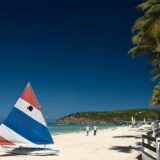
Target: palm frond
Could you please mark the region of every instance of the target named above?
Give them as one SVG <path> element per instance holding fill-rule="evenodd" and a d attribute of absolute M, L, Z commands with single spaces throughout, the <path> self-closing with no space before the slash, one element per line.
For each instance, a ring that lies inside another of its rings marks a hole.
<path fill-rule="evenodd" d="M 152 6 L 157 4 L 160 3 L 159 0 L 146 0 L 146 1 L 138 5 L 137 8 L 143 11 L 144 11 L 152 7 Z"/>
<path fill-rule="evenodd" d="M 155 51 L 160 53 L 160 44 L 158 44 L 155 50 Z"/>
<path fill-rule="evenodd" d="M 148 36 L 154 38 L 152 39 L 156 39 L 159 38 L 160 34 L 160 19 L 155 20 L 153 23 L 151 23 L 146 31 L 146 33 Z"/>
<path fill-rule="evenodd" d="M 151 78 L 151 81 L 154 81 L 160 78 L 160 73 L 159 73 L 155 75 Z"/>
<path fill-rule="evenodd" d="M 151 100 L 150 104 L 151 106 L 155 106 L 160 104 L 160 83 L 158 83 L 154 88 Z"/>
<path fill-rule="evenodd" d="M 132 29 L 132 33 L 136 32 L 137 31 L 141 31 L 145 32 L 145 30 L 147 30 L 149 26 L 153 23 L 154 23 L 155 19 L 155 17 L 151 16 L 150 16 L 144 15 L 146 16 L 143 16 L 137 19 L 132 27 L 131 31 Z"/>
<path fill-rule="evenodd" d="M 141 46 L 137 45 L 139 46 L 135 46 L 130 49 L 128 53 L 134 57 L 140 55 L 145 54 L 152 50 L 152 46 L 146 45 L 139 45 Z"/>
<path fill-rule="evenodd" d="M 159 16 L 160 10 L 160 4 L 156 4 L 158 5 L 154 5 L 151 7 L 146 11 L 145 15 L 150 16 L 158 17 L 157 16 L 159 17 L 160 15 Z"/>

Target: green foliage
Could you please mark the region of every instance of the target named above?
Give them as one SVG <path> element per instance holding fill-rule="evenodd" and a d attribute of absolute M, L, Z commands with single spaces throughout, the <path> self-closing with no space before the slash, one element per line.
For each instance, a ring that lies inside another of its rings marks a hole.
<path fill-rule="evenodd" d="M 160 70 L 156 68 L 152 70 L 152 72 L 154 75 L 151 80 L 153 81 L 159 78 L 160 78 Z"/>
<path fill-rule="evenodd" d="M 155 65 L 155 61 L 154 61 L 160 53 L 160 30 L 160 0 L 148 0 L 137 6 L 137 8 L 143 11 L 144 11 L 144 15 L 136 20 L 132 28 L 132 31 L 134 34 L 132 38 L 132 40 L 134 47 L 129 50 L 129 54 L 130 54 L 135 57 L 136 56 L 148 53 L 150 58 L 151 57 L 153 58 L 151 60 L 151 58 L 148 59 L 151 64 Z"/>
<path fill-rule="evenodd" d="M 153 75 L 152 81 L 160 78 L 160 0 L 145 0 L 145 1 L 136 7 L 144 13 L 143 16 L 142 16 L 136 20 L 132 28 L 133 35 L 132 39 L 133 47 L 129 50 L 129 54 L 133 56 L 134 57 L 145 54 L 147 54 L 149 55 L 147 60 L 148 64 L 150 64 L 154 66 L 154 70 L 152 71 Z M 160 104 L 160 95 L 158 90 L 157 92 L 157 86 L 160 86 L 159 83 L 154 89 L 151 101 L 151 105 L 154 106 Z"/>
<path fill-rule="evenodd" d="M 153 91 L 153 92 L 150 104 L 151 106 L 155 106 L 159 104 L 160 104 L 160 83 L 156 85 Z"/>
<path fill-rule="evenodd" d="M 65 118 L 69 117 L 78 118 L 76 119 L 81 118 L 93 120 L 100 120 L 108 122 L 119 121 L 130 121 L 132 116 L 133 116 L 137 119 L 135 120 L 143 120 L 145 116 L 146 120 L 153 120 L 158 119 L 160 114 L 160 110 L 158 109 L 131 109 L 129 110 L 120 110 L 108 112 L 84 112 L 74 113 L 67 116 L 65 116 Z"/>

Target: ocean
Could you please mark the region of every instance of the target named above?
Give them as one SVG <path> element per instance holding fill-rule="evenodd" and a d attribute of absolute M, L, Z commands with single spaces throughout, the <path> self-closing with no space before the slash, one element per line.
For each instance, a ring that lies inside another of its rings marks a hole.
<path fill-rule="evenodd" d="M 72 132 L 76 132 L 83 131 L 84 129 L 84 127 L 88 126 L 85 124 L 58 124 L 48 123 L 48 127 L 51 133 L 54 134 L 68 133 Z M 105 129 L 115 127 L 115 125 L 113 124 L 99 124 L 95 125 L 98 127 L 98 131 L 100 129 Z M 93 125 L 90 125 L 90 126 L 92 130 Z"/>

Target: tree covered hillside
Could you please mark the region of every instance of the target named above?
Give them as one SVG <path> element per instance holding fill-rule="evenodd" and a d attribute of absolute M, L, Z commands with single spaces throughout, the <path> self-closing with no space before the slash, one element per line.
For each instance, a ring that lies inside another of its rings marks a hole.
<path fill-rule="evenodd" d="M 71 114 L 68 115 L 57 120 L 57 123 L 63 123 L 61 124 L 68 123 L 78 123 L 82 124 L 95 123 L 108 123 L 116 121 L 130 121 L 132 116 L 133 116 L 137 119 L 135 120 L 143 120 L 144 118 L 147 120 L 151 120 L 160 119 L 160 110 L 158 109 L 132 109 L 128 110 L 118 110 L 109 112 L 79 112 Z"/>

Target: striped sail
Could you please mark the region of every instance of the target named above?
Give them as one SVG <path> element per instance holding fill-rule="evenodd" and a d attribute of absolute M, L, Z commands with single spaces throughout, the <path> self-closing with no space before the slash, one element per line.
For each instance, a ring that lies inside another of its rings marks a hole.
<path fill-rule="evenodd" d="M 40 106 L 37 100 L 33 90 L 30 84 L 31 83 L 28 83 L 22 94 L 11 111 L 8 116 L 0 126 L 0 145 L 20 145 L 49 144 L 53 144 L 53 141 L 48 129 L 46 123 L 42 114 L 42 111 Z"/>

